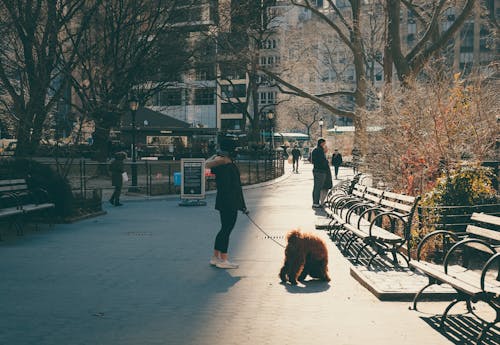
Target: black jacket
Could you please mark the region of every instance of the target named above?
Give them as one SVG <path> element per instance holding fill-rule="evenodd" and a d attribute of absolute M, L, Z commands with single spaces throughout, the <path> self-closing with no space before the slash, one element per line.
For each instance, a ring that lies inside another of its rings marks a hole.
<path fill-rule="evenodd" d="M 330 167 L 324 151 L 322 147 L 318 146 L 312 151 L 311 158 L 312 162 L 314 166 L 312 171 L 321 172 L 326 172 L 330 170 Z"/>
<path fill-rule="evenodd" d="M 299 149 L 295 148 L 293 149 L 292 149 L 291 153 L 293 158 L 296 159 L 298 159 L 301 155 L 301 153 Z"/>
<path fill-rule="evenodd" d="M 122 175 L 125 170 L 124 169 L 124 165 L 123 160 L 118 159 L 114 159 L 110 164 L 109 169 L 111 173 L 112 186 L 122 187 L 123 183 L 123 179 Z"/>
<path fill-rule="evenodd" d="M 332 165 L 335 166 L 341 166 L 342 162 L 343 162 L 342 157 L 343 156 L 339 153 L 335 154 L 335 152 L 332 156 Z"/>
<path fill-rule="evenodd" d="M 224 164 L 216 166 L 211 169 L 212 173 L 216 175 L 217 192 L 216 199 L 215 209 L 220 210 L 245 210 L 246 207 L 241 186 L 240 173 L 238 167 L 233 163 Z"/>

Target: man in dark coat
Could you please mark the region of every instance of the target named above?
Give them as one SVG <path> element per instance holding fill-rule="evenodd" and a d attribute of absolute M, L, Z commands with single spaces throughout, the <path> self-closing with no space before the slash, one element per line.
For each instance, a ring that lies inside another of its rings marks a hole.
<path fill-rule="evenodd" d="M 117 206 L 121 206 L 124 205 L 120 203 L 120 197 L 123 184 L 123 173 L 125 172 L 124 168 L 124 164 L 123 162 L 126 157 L 126 153 L 122 152 L 115 153 L 115 159 L 111 163 L 109 167 L 111 174 L 112 186 L 114 186 L 114 191 L 109 201 L 112 205 Z"/>
<path fill-rule="evenodd" d="M 334 152 L 333 156 L 332 154 L 332 159 L 331 161 L 334 168 L 335 174 L 335 179 L 338 179 L 338 176 L 339 168 L 341 165 L 343 161 L 342 158 L 342 156 L 338 150 L 339 149 L 335 149 Z"/>
<path fill-rule="evenodd" d="M 312 151 L 311 155 L 311 159 L 313 166 L 314 185 L 312 194 L 313 198 L 313 208 L 321 208 L 320 201 L 321 191 L 324 187 L 330 168 L 325 152 L 326 142 L 324 139 L 320 138 L 317 143 L 317 147 Z"/>
<path fill-rule="evenodd" d="M 299 161 L 301 156 L 301 151 L 299 150 L 297 145 L 294 145 L 294 147 L 291 152 L 292 156 L 293 170 L 293 172 L 298 173 L 298 172 Z"/>

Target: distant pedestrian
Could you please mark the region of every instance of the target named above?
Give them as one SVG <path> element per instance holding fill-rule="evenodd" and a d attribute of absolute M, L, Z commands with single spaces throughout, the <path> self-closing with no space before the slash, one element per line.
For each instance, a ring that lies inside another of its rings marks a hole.
<path fill-rule="evenodd" d="M 221 222 L 221 228 L 216 237 L 214 247 L 214 253 L 209 263 L 219 268 L 231 269 L 240 267 L 238 265 L 228 260 L 228 255 L 229 237 L 236 223 L 238 209 L 244 213 L 248 214 L 241 186 L 240 173 L 238 168 L 233 161 L 235 146 L 233 141 L 229 140 L 223 140 L 220 145 L 221 151 L 217 154 L 209 158 L 206 162 L 206 167 L 211 169 L 212 173 L 216 176 L 217 191 L 215 209 L 219 211 Z"/>
<path fill-rule="evenodd" d="M 123 182 L 124 177 L 123 175 L 125 171 L 123 162 L 126 157 L 126 152 L 119 152 L 115 154 L 115 158 L 111 163 L 109 167 L 111 174 L 112 186 L 114 186 L 114 191 L 109 201 L 112 205 L 116 206 L 120 206 L 124 205 L 120 203 L 120 198 Z"/>
<path fill-rule="evenodd" d="M 321 208 L 320 201 L 320 195 L 324 185 L 327 178 L 328 172 L 330 169 L 329 163 L 326 157 L 325 152 L 326 141 L 324 139 L 320 138 L 317 143 L 317 147 L 312 151 L 311 156 L 311 161 L 313 165 L 314 186 L 312 195 L 313 197 L 313 208 Z"/>
<path fill-rule="evenodd" d="M 343 161 L 342 158 L 342 156 L 338 150 L 339 149 L 335 149 L 331 159 L 332 165 L 334 167 L 335 177 L 336 181 L 338 178 L 339 167 L 340 167 Z"/>
<path fill-rule="evenodd" d="M 293 172 L 298 173 L 299 161 L 302 155 L 300 150 L 297 145 L 294 145 L 294 147 L 291 152 L 292 156 L 293 170 Z"/>

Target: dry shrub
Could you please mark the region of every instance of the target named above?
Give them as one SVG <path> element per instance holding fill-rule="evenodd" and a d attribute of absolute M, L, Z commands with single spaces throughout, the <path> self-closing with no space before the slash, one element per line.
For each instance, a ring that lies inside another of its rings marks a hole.
<path fill-rule="evenodd" d="M 383 127 L 382 132 L 375 136 L 368 136 L 368 151 L 365 161 L 371 172 L 393 190 L 412 195 L 422 194 L 433 188 L 439 175 L 464 160 L 475 161 L 482 161 L 495 156 L 495 145 L 498 128 L 499 99 L 496 93 L 498 89 L 498 81 L 489 79 L 479 74 L 462 79 L 460 74 L 451 75 L 441 71 L 427 69 L 424 77 L 411 81 L 403 88 L 386 92 L 382 112 L 372 113 L 370 121 Z"/>

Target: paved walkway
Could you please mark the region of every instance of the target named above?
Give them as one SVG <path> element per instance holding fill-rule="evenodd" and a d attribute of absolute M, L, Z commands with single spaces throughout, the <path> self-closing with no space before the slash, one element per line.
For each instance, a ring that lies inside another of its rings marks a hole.
<path fill-rule="evenodd" d="M 210 267 L 208 263 L 219 221 L 211 194 L 207 207 L 185 208 L 177 206 L 177 199 L 129 202 L 122 208 L 107 208 L 108 214 L 101 217 L 31 233 L 21 238 L 11 237 L 0 244 L 0 345 L 80 345 L 275 344 L 450 344 L 448 340 L 422 320 L 442 311 L 444 303 L 423 303 L 421 307 L 430 314 L 408 311 L 408 302 L 380 302 L 350 276 L 347 262 L 322 231 L 329 248 L 332 282 L 328 284 L 310 281 L 295 287 L 279 283 L 278 273 L 283 259 L 283 249 L 265 237 L 241 213 L 231 239 L 230 252 L 233 259 L 241 265 L 237 270 L 222 270 Z M 312 176 L 309 165 L 302 165 L 302 174 L 293 174 L 280 182 L 266 187 L 247 189 L 244 193 L 253 219 L 280 242 L 291 228 L 313 231 L 316 217 L 311 207 Z"/>

